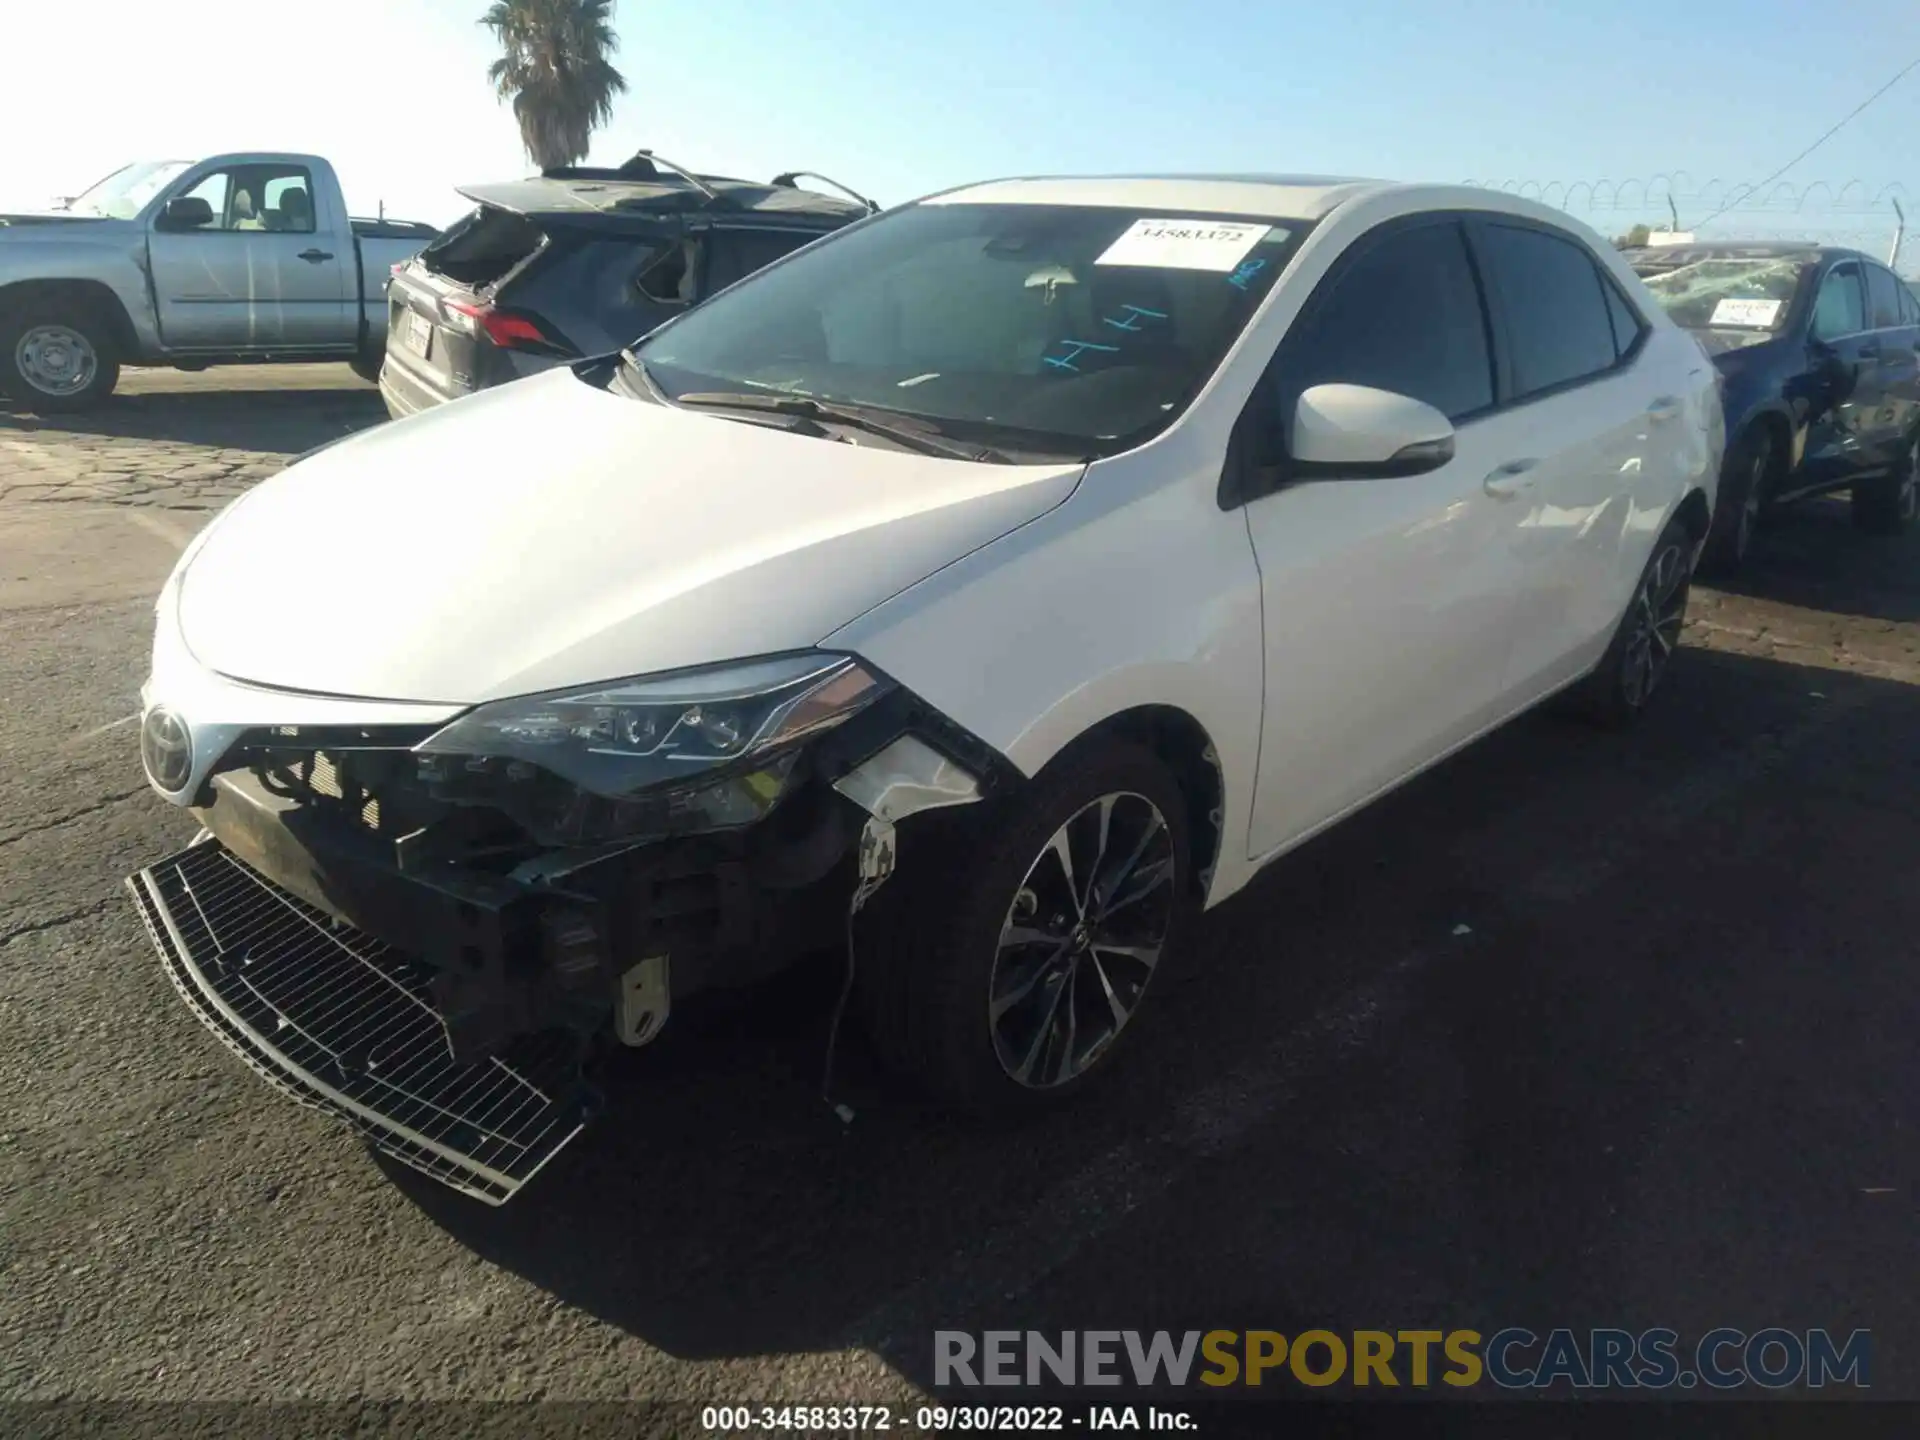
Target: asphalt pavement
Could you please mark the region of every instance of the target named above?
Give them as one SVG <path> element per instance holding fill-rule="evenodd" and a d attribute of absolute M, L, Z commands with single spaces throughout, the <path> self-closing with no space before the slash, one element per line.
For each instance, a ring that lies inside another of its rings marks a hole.
<path fill-rule="evenodd" d="M 1644 726 L 1617 737 L 1542 715 L 1521 720 L 1288 858 L 1207 919 L 1188 983 L 1156 1004 L 1119 1071 L 1090 1102 L 1000 1134 L 941 1119 L 893 1093 L 857 1045 L 847 1067 L 848 1125 L 817 1094 L 833 972 L 805 970 L 740 1003 L 678 1015 L 660 1042 L 617 1068 L 608 1115 L 510 1205 L 493 1211 L 380 1163 L 335 1125 L 272 1094 L 201 1029 L 172 994 L 119 882 L 184 843 L 194 827 L 144 788 L 130 718 L 145 665 L 154 590 L 209 508 L 311 446 L 381 418 L 377 396 L 339 367 L 141 376 L 98 415 L 55 423 L 1 411 L 0 417 L 0 974 L 0 1398 L 899 1400 L 926 1393 L 934 1329 L 1349 1329 L 1621 1327 L 1872 1330 L 1874 1395 L 1919 1398 L 1920 883 L 1920 538 L 1868 540 L 1830 503 L 1776 518 L 1737 592 L 1698 590 L 1686 645 Z"/>

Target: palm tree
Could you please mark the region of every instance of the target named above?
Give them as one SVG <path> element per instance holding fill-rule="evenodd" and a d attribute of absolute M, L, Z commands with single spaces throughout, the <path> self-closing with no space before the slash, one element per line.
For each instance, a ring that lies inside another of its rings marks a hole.
<path fill-rule="evenodd" d="M 504 53 L 489 66 L 488 75 L 502 101 L 510 98 L 528 156 L 542 170 L 573 164 L 587 157 L 592 130 L 610 118 L 614 96 L 626 92 L 626 82 L 609 58 L 619 45 L 609 19 L 613 0 L 495 0 L 480 23 L 495 31 Z"/>

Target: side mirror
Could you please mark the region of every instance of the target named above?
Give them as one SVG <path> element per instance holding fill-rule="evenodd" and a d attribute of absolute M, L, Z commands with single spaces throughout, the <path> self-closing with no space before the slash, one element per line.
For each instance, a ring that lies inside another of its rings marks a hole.
<path fill-rule="evenodd" d="M 1408 396 L 1360 385 L 1337 383 L 1310 387 L 1298 399 L 1293 422 L 1291 472 L 1299 479 L 1365 479 L 1409 476 L 1430 472 L 1453 460 L 1456 436 L 1451 422 L 1434 407 Z"/>
<path fill-rule="evenodd" d="M 205 198 L 196 196 L 181 196 L 167 201 L 160 217 L 159 228 L 167 230 L 185 230 L 203 227 L 212 223 L 214 216 L 211 205 Z"/>

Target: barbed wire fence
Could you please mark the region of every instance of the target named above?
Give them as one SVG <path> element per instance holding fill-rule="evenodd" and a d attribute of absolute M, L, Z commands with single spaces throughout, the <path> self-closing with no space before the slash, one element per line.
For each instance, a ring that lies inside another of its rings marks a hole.
<path fill-rule="evenodd" d="M 1860 178 L 1767 184 L 1713 177 L 1698 183 L 1683 170 L 1612 180 L 1467 179 L 1466 183 L 1531 198 L 1571 213 L 1606 235 L 1620 235 L 1641 224 L 1656 232 L 1678 229 L 1706 239 L 1790 239 L 1852 247 L 1886 258 L 1909 219 L 1920 227 L 1920 207 L 1912 190 L 1901 182 L 1875 182 Z M 1908 232 L 1900 246 L 1899 269 L 1911 272 L 1920 266 L 1920 237 Z"/>

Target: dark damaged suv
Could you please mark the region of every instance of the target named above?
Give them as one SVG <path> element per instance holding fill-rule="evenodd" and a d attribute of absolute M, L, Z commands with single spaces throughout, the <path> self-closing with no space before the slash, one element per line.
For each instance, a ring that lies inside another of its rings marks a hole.
<path fill-rule="evenodd" d="M 562 168 L 525 180 L 460 190 L 477 208 L 394 273 L 388 295 L 388 343 L 379 383 L 388 409 L 396 417 L 586 356 L 609 353 L 630 343 L 700 299 L 879 207 L 849 190 L 845 199 L 799 187 L 800 171 L 764 183 L 690 173 L 643 151 L 618 169 Z"/>
<path fill-rule="evenodd" d="M 1857 251 L 1802 242 L 1724 242 L 1633 249 L 1625 256 L 1672 320 L 1692 332 L 1713 359 L 1722 381 L 1727 447 L 1715 518 L 1702 566 L 1722 574 L 1743 563 L 1760 519 L 1769 509 L 1805 498 L 1847 490 L 1856 524 L 1871 534 L 1898 534 L 1912 525 L 1920 505 L 1920 302 L 1889 268 Z"/>

